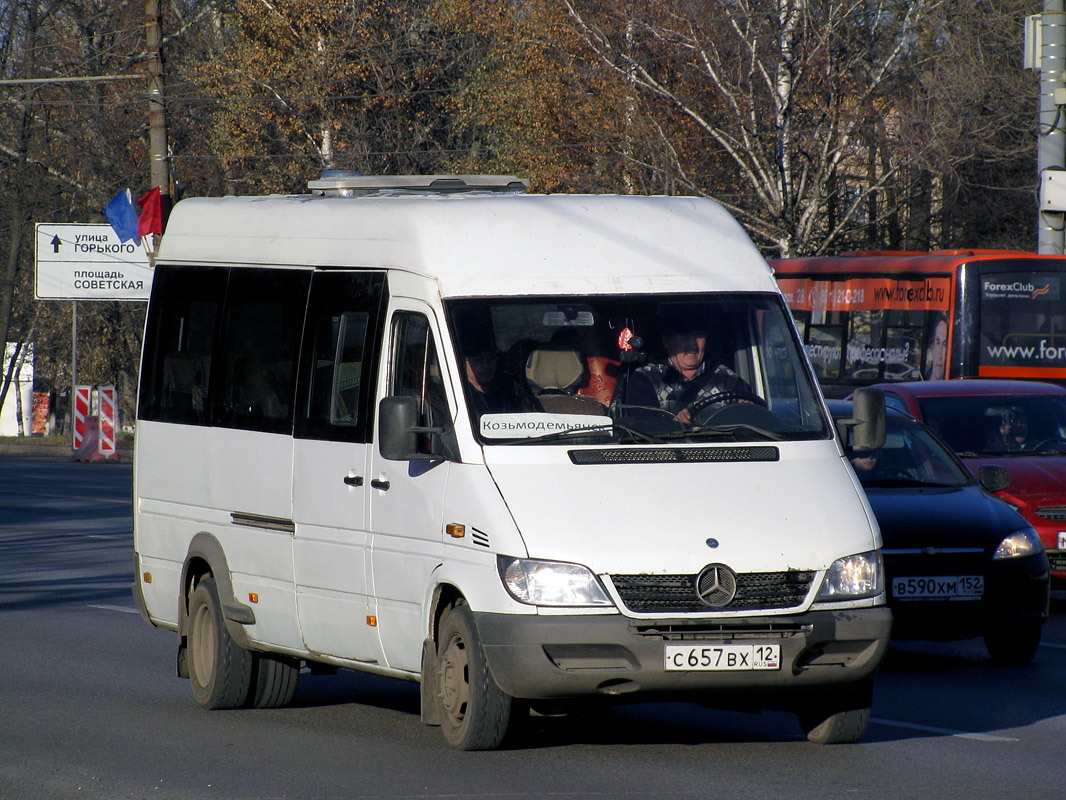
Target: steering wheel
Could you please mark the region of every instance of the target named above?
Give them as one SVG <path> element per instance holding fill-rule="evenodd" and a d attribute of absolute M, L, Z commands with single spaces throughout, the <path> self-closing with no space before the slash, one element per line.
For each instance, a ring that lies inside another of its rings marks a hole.
<path fill-rule="evenodd" d="M 690 418 L 694 424 L 703 426 L 708 424 L 723 411 L 732 404 L 755 405 L 761 412 L 768 413 L 768 404 L 763 398 L 749 391 L 742 390 L 738 391 L 734 390 L 715 394 L 697 401 L 689 407 Z"/>
<path fill-rule="evenodd" d="M 1056 437 L 1052 437 L 1040 441 L 1024 449 L 1027 451 L 1032 452 L 1038 452 L 1046 450 L 1066 450 L 1066 440 Z"/>
<path fill-rule="evenodd" d="M 902 469 L 891 469 L 883 471 L 879 471 L 875 468 L 872 472 L 871 478 L 875 480 L 897 480 L 908 481 L 915 480 L 915 476 L 908 470 Z"/>

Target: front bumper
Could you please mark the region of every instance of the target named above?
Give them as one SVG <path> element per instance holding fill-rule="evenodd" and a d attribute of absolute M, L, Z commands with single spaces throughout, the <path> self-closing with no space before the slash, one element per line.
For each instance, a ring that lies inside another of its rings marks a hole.
<path fill-rule="evenodd" d="M 887 606 L 836 611 L 812 611 L 803 614 L 718 620 L 640 620 L 617 615 L 545 616 L 475 613 L 475 620 L 492 675 L 502 690 L 518 698 L 543 699 L 631 695 L 683 695 L 690 699 L 711 699 L 713 695 L 750 698 L 760 695 L 762 707 L 788 707 L 806 692 L 863 684 L 885 656 L 893 619 Z M 779 643 L 781 668 L 773 670 L 729 671 L 666 671 L 664 664 L 664 647 L 666 643 L 696 645 Z"/>
<path fill-rule="evenodd" d="M 976 568 L 961 563 L 931 564 L 926 558 L 921 569 L 885 558 L 890 595 L 889 604 L 894 617 L 893 638 L 898 640 L 915 639 L 939 641 L 953 641 L 971 638 L 1020 624 L 1042 623 L 1047 617 L 1049 609 L 1049 576 L 1044 556 L 1036 556 L 981 565 Z M 985 580 L 984 595 L 979 599 L 900 600 L 891 595 L 894 577 L 928 577 L 936 575 L 982 574 Z"/>

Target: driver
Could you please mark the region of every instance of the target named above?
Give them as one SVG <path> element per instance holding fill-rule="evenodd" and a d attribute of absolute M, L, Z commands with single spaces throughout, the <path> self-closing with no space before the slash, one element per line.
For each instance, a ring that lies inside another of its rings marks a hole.
<path fill-rule="evenodd" d="M 694 405 L 713 405 L 713 396 L 727 394 L 730 401 L 749 402 L 742 397 L 751 395 L 751 389 L 745 381 L 723 364 L 711 365 L 706 358 L 707 326 L 702 320 L 693 317 L 677 316 L 664 322 L 661 339 L 667 355 L 666 361 L 647 364 L 634 371 L 629 381 L 627 396 L 627 405 L 660 409 L 672 415 L 678 421 L 689 425 L 693 422 L 691 410 Z"/>

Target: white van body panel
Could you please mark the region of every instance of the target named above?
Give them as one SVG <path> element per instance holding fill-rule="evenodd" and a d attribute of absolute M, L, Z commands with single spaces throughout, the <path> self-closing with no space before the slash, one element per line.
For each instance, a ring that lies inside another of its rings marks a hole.
<path fill-rule="evenodd" d="M 525 446 L 486 448 L 486 463 L 505 498 L 519 529 L 526 532 L 530 558 L 578 562 L 598 574 L 679 573 L 698 572 L 703 565 L 722 562 L 741 572 L 823 570 L 843 555 L 868 551 L 880 546 L 860 494 L 834 440 L 782 444 L 778 462 L 683 464 L 572 464 L 565 448 Z M 713 537 L 717 547 L 706 544 Z"/>
<path fill-rule="evenodd" d="M 236 599 L 247 604 L 250 592 L 258 596 L 256 624 L 245 626 L 250 640 L 292 650 L 302 650 L 303 643 L 296 615 L 293 564 L 292 537 L 289 532 L 233 523 L 233 513 L 252 512 L 258 516 L 284 520 L 292 518 L 292 437 L 218 428 L 204 428 L 143 422 L 138 425 L 137 450 L 165 454 L 165 458 L 140 460 L 137 475 L 137 498 L 139 548 L 166 562 L 166 572 L 176 584 L 167 586 L 167 595 L 148 605 L 152 616 L 167 624 L 175 624 L 178 607 L 173 595 L 192 537 L 203 532 L 216 538 L 227 554 L 229 571 Z M 174 464 L 197 464 L 196 469 L 173 469 Z"/>
<path fill-rule="evenodd" d="M 159 262 L 374 267 L 413 272 L 438 279 L 442 297 L 502 295 L 727 291 L 779 291 L 768 266 L 737 222 L 719 204 L 705 198 L 673 197 L 550 195 L 464 196 L 377 196 L 357 199 L 289 196 L 187 199 L 176 205 L 160 247 Z"/>

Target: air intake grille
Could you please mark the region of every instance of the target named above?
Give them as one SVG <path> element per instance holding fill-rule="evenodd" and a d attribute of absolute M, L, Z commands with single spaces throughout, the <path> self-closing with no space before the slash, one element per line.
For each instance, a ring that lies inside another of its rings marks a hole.
<path fill-rule="evenodd" d="M 1036 515 L 1042 518 L 1050 521 L 1061 522 L 1066 521 L 1066 507 L 1048 507 L 1040 508 L 1035 511 Z"/>
<path fill-rule="evenodd" d="M 791 608 L 800 605 L 808 593 L 815 574 L 809 571 L 790 571 L 786 572 L 738 574 L 736 593 L 732 602 L 721 608 L 712 609 L 700 602 L 696 593 L 696 574 L 658 575 L 612 575 L 611 579 L 626 608 L 636 613 L 704 613 L 712 610 L 725 611 L 757 610 Z"/>
<path fill-rule="evenodd" d="M 771 446 L 743 447 L 629 448 L 596 449 L 574 450 L 568 452 L 573 463 L 578 465 L 595 464 L 666 463 L 735 462 L 762 462 L 779 460 L 779 449 Z"/>

